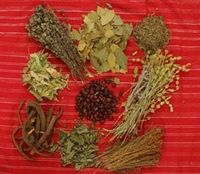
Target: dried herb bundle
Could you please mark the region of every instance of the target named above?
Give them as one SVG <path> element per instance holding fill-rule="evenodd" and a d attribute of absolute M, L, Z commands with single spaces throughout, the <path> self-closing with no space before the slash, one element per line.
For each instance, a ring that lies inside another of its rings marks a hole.
<path fill-rule="evenodd" d="M 143 63 L 143 69 L 138 81 L 135 86 L 132 87 L 132 90 L 126 102 L 123 120 L 112 130 L 115 138 L 120 138 L 124 136 L 126 137 L 132 134 L 137 132 L 138 127 L 142 121 L 144 121 L 146 117 L 150 112 L 154 112 L 155 110 L 160 108 L 162 105 L 167 104 L 169 107 L 171 112 L 173 112 L 173 107 L 169 101 L 171 97 L 170 94 L 174 92 L 179 89 L 179 85 L 180 73 L 182 71 L 187 72 L 189 64 L 185 65 L 182 65 L 175 63 L 182 58 L 180 57 L 175 57 L 167 52 L 163 53 L 159 50 L 154 54 L 147 54 Z"/>
<path fill-rule="evenodd" d="M 71 36 L 74 40 L 78 40 L 78 50 L 85 62 L 87 59 L 91 61 L 91 66 L 99 73 L 110 71 L 115 72 L 120 72 L 124 73 L 127 72 L 127 58 L 123 51 L 125 49 L 128 40 L 132 32 L 132 26 L 123 22 L 120 16 L 116 15 L 114 11 L 106 8 L 97 7 L 97 11 L 92 11 L 85 16 L 84 17 L 84 24 L 80 30 L 72 30 Z"/>
<path fill-rule="evenodd" d="M 72 131 L 70 132 L 61 131 L 60 134 L 58 144 L 56 147 L 56 148 L 59 147 L 61 155 L 61 160 L 64 166 L 71 164 L 74 165 L 76 170 L 79 170 L 85 167 L 92 167 L 96 166 L 97 163 L 96 158 L 97 147 L 96 146 L 98 140 L 98 136 L 97 132 L 93 130 L 88 128 L 85 124 L 79 124 L 74 127 Z M 54 151 L 55 147 L 52 146 Z"/>
<path fill-rule="evenodd" d="M 113 93 L 108 87 L 109 84 L 114 83 L 111 79 L 99 79 L 101 80 L 96 80 L 92 81 L 86 85 L 85 85 L 76 98 L 76 109 L 79 113 L 79 115 L 81 118 L 85 117 L 93 121 L 94 122 L 99 122 L 103 123 L 106 119 L 110 119 L 112 114 L 117 111 L 116 106 L 118 102 L 117 98 L 116 97 Z"/>
<path fill-rule="evenodd" d="M 153 128 L 142 136 L 135 138 L 137 139 L 131 140 L 125 144 L 122 145 L 121 143 L 115 145 L 105 152 L 104 153 L 100 158 L 101 162 L 101 166 L 109 171 L 121 171 L 135 169 L 143 167 L 147 167 L 156 165 L 159 161 L 160 157 L 162 142 L 162 137 L 163 133 L 161 129 L 159 128 Z"/>
<path fill-rule="evenodd" d="M 169 32 L 161 16 L 149 16 L 145 18 L 144 18 L 142 22 L 137 25 L 136 26 L 134 29 L 134 35 L 136 42 L 139 46 L 141 48 L 145 51 L 145 52 L 150 51 L 154 53 L 157 49 L 162 49 L 169 41 Z"/>
<path fill-rule="evenodd" d="M 40 52 L 34 53 L 30 55 L 30 59 L 28 63 L 27 67 L 24 68 L 23 73 L 23 77 L 22 77 L 24 85 L 29 85 L 29 89 L 30 93 L 34 95 L 39 101 L 42 101 L 44 97 L 50 100 L 57 100 L 58 90 L 60 90 L 64 89 L 67 85 L 68 76 L 66 76 L 57 71 L 53 65 L 48 62 L 48 54 L 41 51 Z"/>
<path fill-rule="evenodd" d="M 53 114 L 53 108 L 50 109 L 47 115 L 46 116 L 42 108 L 37 102 L 31 101 L 27 103 L 26 109 L 27 117 L 25 122 L 22 121 L 22 117 L 20 113 L 21 110 L 23 106 L 24 102 L 21 102 L 18 109 L 17 113 L 20 125 L 19 127 L 14 130 L 12 136 L 13 142 L 15 146 L 20 153 L 24 158 L 29 160 L 33 160 L 32 156 L 34 155 L 32 154 L 37 154 L 43 156 L 47 156 L 47 154 L 42 152 L 46 152 L 50 149 L 51 139 L 54 131 L 54 127 L 57 121 L 61 116 L 63 112 L 63 111 L 62 107 L 59 112 L 56 116 Z M 23 135 L 19 136 L 19 131 Z"/>
<path fill-rule="evenodd" d="M 74 76 L 81 79 L 82 81 L 85 77 L 85 74 L 86 70 L 81 58 L 77 50 L 74 46 L 68 34 L 68 28 L 65 23 L 61 23 L 52 10 L 44 7 L 42 6 L 37 6 L 35 10 L 35 12 L 30 19 L 29 23 L 26 28 L 27 28 L 29 35 L 37 40 L 42 43 L 45 47 L 46 48 L 50 50 L 65 62 L 71 71 Z"/>

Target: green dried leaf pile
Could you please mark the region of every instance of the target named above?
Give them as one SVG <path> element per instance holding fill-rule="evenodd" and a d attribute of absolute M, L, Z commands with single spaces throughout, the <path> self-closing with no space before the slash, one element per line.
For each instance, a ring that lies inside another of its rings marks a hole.
<path fill-rule="evenodd" d="M 126 48 L 127 42 L 132 32 L 132 26 L 123 22 L 120 16 L 116 15 L 114 11 L 106 8 L 97 7 L 97 11 L 92 11 L 85 16 L 84 17 L 84 23 L 82 27 L 79 31 L 77 30 L 72 30 L 71 34 L 71 38 L 78 41 L 78 50 L 80 54 L 84 61 L 90 60 L 92 67 L 99 73 L 107 72 L 108 71 L 125 73 L 127 70 L 127 58 L 123 51 Z"/>
<path fill-rule="evenodd" d="M 66 76 L 56 70 L 54 65 L 50 64 L 48 61 L 48 54 L 41 51 L 40 52 L 34 53 L 30 55 L 30 58 L 28 62 L 27 67 L 24 68 L 23 73 L 22 79 L 24 85 L 29 85 L 29 89 L 30 93 L 34 95 L 39 101 L 41 101 L 45 98 L 51 100 L 55 100 L 57 99 L 58 91 L 64 89 L 67 85 L 68 81 L 67 83 L 68 76 Z"/>
<path fill-rule="evenodd" d="M 63 166 L 69 165 L 70 164 L 74 165 L 76 170 L 79 170 L 85 167 L 93 167 L 97 165 L 96 156 L 97 148 L 96 146 L 98 138 L 97 132 L 93 130 L 88 128 L 85 124 L 80 124 L 82 125 L 76 125 L 71 132 L 66 132 L 62 131 L 60 132 L 59 141 L 58 143 L 60 146 L 61 159 Z"/>

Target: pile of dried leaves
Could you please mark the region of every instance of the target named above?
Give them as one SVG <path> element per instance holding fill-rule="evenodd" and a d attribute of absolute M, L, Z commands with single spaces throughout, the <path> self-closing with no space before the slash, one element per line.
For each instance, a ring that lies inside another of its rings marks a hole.
<path fill-rule="evenodd" d="M 84 24 L 80 30 L 73 30 L 70 34 L 73 39 L 78 41 L 78 50 L 83 60 L 85 61 L 89 59 L 93 68 L 99 73 L 110 71 L 115 72 L 120 72 L 124 73 L 127 72 L 127 58 L 123 51 L 127 45 L 127 41 L 132 33 L 132 26 L 123 22 L 120 16 L 116 15 L 114 11 L 106 8 L 97 7 L 97 11 L 92 11 L 84 17 Z"/>
<path fill-rule="evenodd" d="M 54 144 L 52 147 L 52 151 L 55 151 L 57 147 L 58 148 L 60 149 L 61 156 L 61 160 L 64 166 L 71 164 L 74 165 L 76 170 L 79 170 L 85 167 L 93 167 L 97 165 L 96 155 L 97 151 L 98 150 L 96 145 L 98 140 L 98 135 L 96 131 L 89 128 L 84 124 L 78 124 L 73 128 L 71 132 L 60 131 L 60 134 L 58 144 Z"/>
<path fill-rule="evenodd" d="M 29 85 L 29 89 L 30 93 L 34 95 L 39 101 L 42 101 L 44 97 L 45 98 L 51 100 L 55 100 L 57 99 L 58 91 L 64 89 L 67 85 L 68 81 L 68 75 L 66 76 L 62 74 L 56 70 L 54 65 L 50 64 L 48 61 L 48 54 L 41 51 L 40 52 L 34 53 L 30 55 L 30 59 L 28 63 L 27 67 L 24 68 L 23 73 L 23 77 L 22 77 L 24 86 L 25 85 Z"/>

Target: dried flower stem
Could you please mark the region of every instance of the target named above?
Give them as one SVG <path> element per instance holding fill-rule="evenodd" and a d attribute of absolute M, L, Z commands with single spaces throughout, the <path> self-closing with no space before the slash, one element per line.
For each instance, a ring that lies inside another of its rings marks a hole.
<path fill-rule="evenodd" d="M 189 64 L 183 66 L 175 63 L 181 58 L 170 55 L 167 51 L 163 54 L 159 49 L 155 54 L 147 54 L 143 64 L 143 70 L 137 83 L 133 88 L 131 93 L 128 98 L 125 106 L 124 117 L 123 121 L 116 127 L 112 131 L 114 134 L 114 138 L 121 138 L 125 136 L 125 138 L 132 134 L 137 133 L 138 126 L 140 125 L 141 121 L 143 121 L 150 112 L 154 112 L 155 110 L 160 108 L 162 105 L 167 104 L 169 107 L 171 112 L 173 112 L 173 107 L 169 101 L 171 97 L 170 93 L 174 92 L 179 89 L 179 75 L 181 71 L 187 72 Z"/>

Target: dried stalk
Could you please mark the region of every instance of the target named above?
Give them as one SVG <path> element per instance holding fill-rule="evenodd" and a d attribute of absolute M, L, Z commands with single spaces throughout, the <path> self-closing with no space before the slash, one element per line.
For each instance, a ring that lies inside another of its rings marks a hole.
<path fill-rule="evenodd" d="M 163 133 L 162 129 L 158 128 L 154 128 L 142 136 L 138 137 L 135 139 L 130 141 L 125 144 L 121 144 L 120 142 L 118 146 L 117 144 L 110 149 L 106 151 L 103 155 L 99 157 L 101 162 L 101 166 L 109 171 L 121 171 L 140 168 L 142 167 L 146 167 L 153 166 L 157 164 L 158 164 L 160 157 L 162 142 L 162 137 Z"/>
<path fill-rule="evenodd" d="M 32 17 L 31 16 L 28 26 L 27 24 L 27 29 L 30 36 L 34 38 L 44 45 L 45 47 L 46 48 L 50 50 L 60 58 L 61 58 L 63 62 L 67 64 L 71 71 L 74 76 L 82 80 L 86 79 L 85 78 L 85 75 L 86 69 L 84 64 L 81 59 L 79 54 L 68 34 L 68 28 L 66 24 L 60 22 L 59 20 L 53 11 L 52 9 L 46 8 L 42 6 L 37 6 L 35 12 Z"/>
<path fill-rule="evenodd" d="M 181 71 L 187 72 L 189 68 L 187 68 L 189 64 L 183 65 L 176 64 L 176 61 L 180 59 L 180 57 L 175 57 L 171 55 L 166 51 L 164 55 L 159 49 L 154 55 L 147 54 L 145 59 L 143 63 L 143 69 L 140 77 L 137 83 L 133 88 L 131 93 L 126 101 L 125 110 L 123 114 L 123 121 L 118 124 L 111 132 L 114 133 L 114 138 L 120 138 L 124 137 L 126 139 L 129 135 L 136 134 L 141 121 L 144 121 L 147 116 L 150 112 L 154 112 L 157 108 L 158 110 L 162 105 L 167 104 L 169 107 L 171 112 L 173 112 L 173 107 L 169 101 L 171 97 L 170 94 L 175 91 L 179 89 L 179 79 L 180 79 L 179 75 Z"/>

